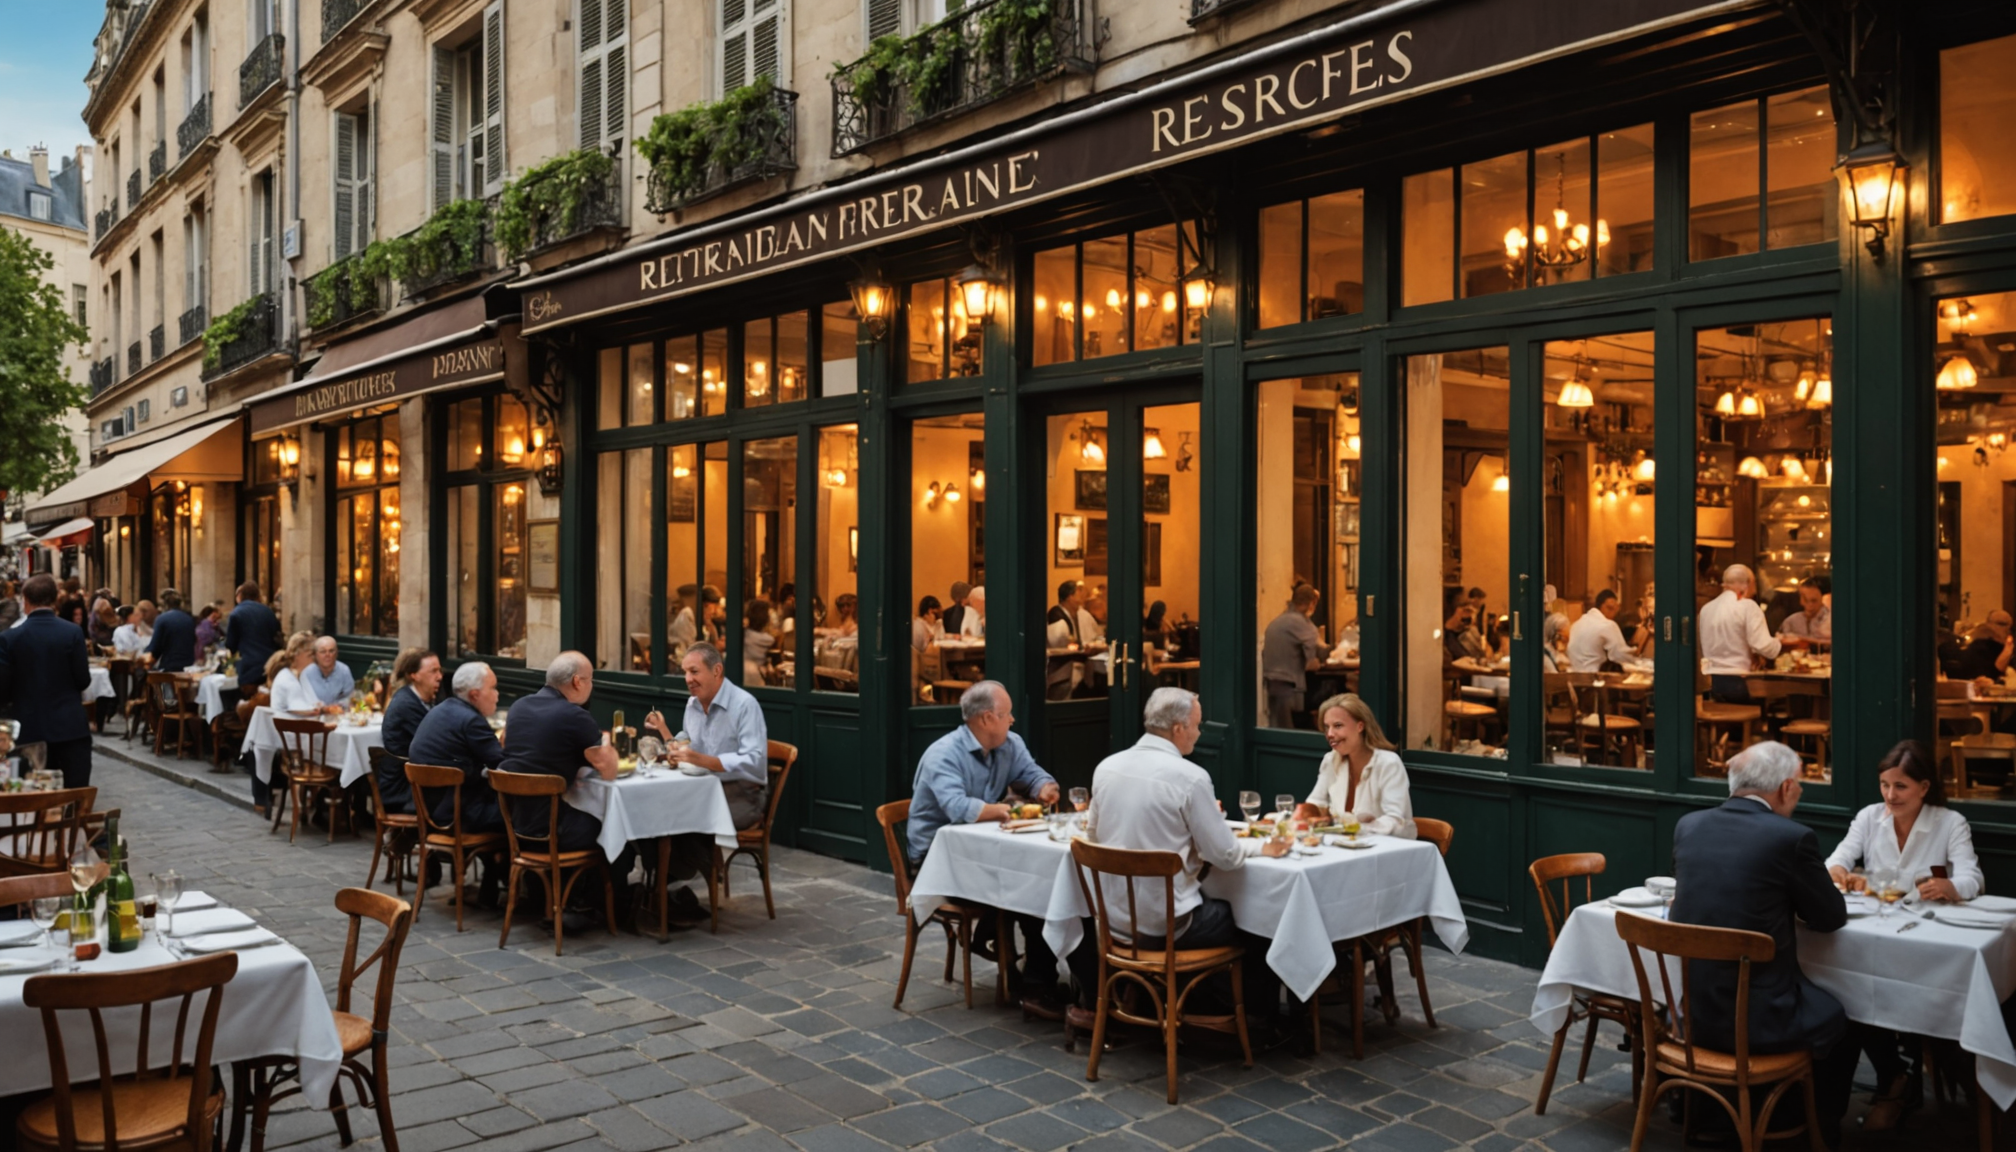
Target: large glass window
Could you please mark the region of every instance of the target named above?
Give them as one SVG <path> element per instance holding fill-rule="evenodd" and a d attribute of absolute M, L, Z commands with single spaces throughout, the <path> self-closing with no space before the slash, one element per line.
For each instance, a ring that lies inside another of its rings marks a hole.
<path fill-rule="evenodd" d="M 982 326 L 969 320 L 962 297 L 948 277 L 915 282 L 909 287 L 906 310 L 906 379 L 910 384 L 980 374 L 982 366 Z"/>
<path fill-rule="evenodd" d="M 794 650 L 776 614 L 787 593 L 795 595 L 799 506 L 797 481 L 798 443 L 795 436 L 747 441 L 743 447 L 742 514 L 743 528 L 743 584 L 739 598 L 743 644 L 741 682 L 746 686 L 764 684 L 789 687 L 795 682 Z M 832 606 L 814 601 L 814 620 L 838 616 Z"/>
<path fill-rule="evenodd" d="M 759 407 L 802 400 L 811 395 L 809 313 L 801 311 L 746 322 L 744 326 L 743 374 L 745 407 Z"/>
<path fill-rule="evenodd" d="M 1840 196 L 1831 173 L 1837 150 L 1836 131 L 1827 89 L 1823 86 L 1698 112 L 1691 117 L 1689 148 L 1689 258 L 1698 261 L 1827 241 L 1834 236 Z"/>
<path fill-rule="evenodd" d="M 719 647 L 725 644 L 728 516 L 728 444 L 724 441 L 672 445 L 664 449 L 665 469 L 667 668 L 673 667 L 692 643 L 706 642 Z M 649 555 L 648 537 L 637 537 L 636 551 Z"/>
<path fill-rule="evenodd" d="M 173 587 L 190 596 L 192 530 L 203 496 L 203 486 L 174 481 L 160 485 L 151 494 L 152 587 L 145 589 L 147 596 L 158 596 L 160 589 Z"/>
<path fill-rule="evenodd" d="M 1357 373 L 1265 380 L 1257 388 L 1257 634 L 1262 646 L 1256 669 L 1260 724 L 1315 728 L 1314 709 L 1332 694 L 1357 690 L 1360 655 L 1357 596 L 1364 461 Z M 1324 649 L 1313 670 L 1300 660 L 1301 699 L 1270 703 L 1268 680 L 1274 678 L 1276 700 L 1288 695 L 1298 665 L 1284 635 L 1301 627 L 1288 613 L 1301 613 L 1313 623 Z M 1315 591 L 1315 603 L 1296 603 L 1297 586 L 1308 585 Z"/>
<path fill-rule="evenodd" d="M 985 500 L 984 417 L 975 413 L 917 419 L 910 425 L 910 576 L 908 601 L 915 613 L 908 623 L 913 653 L 914 704 L 951 704 L 973 682 L 985 678 Z"/>
<path fill-rule="evenodd" d="M 543 443 L 543 430 L 534 427 L 525 404 L 510 393 L 495 392 L 454 401 L 443 408 L 447 418 L 447 519 L 443 527 L 447 566 L 445 616 L 448 623 L 447 652 L 452 658 L 469 659 L 481 656 L 523 660 L 527 633 L 530 524 L 547 498 L 531 485 L 532 469 Z M 650 346 L 643 346 L 647 371 Z"/>
<path fill-rule="evenodd" d="M 1202 311 L 1189 306 L 1181 281 L 1185 268 L 1174 224 L 1035 253 L 1033 260 L 1032 357 L 1036 366 L 1094 358 L 1136 350 L 1175 346 L 1196 340 Z"/>
<path fill-rule="evenodd" d="M 336 537 L 335 628 L 350 635 L 397 637 L 399 628 L 399 582 L 402 527 L 399 489 L 401 450 L 398 415 L 393 411 L 344 424 L 336 432 L 336 485 L 334 525 Z"/>
<path fill-rule="evenodd" d="M 815 635 L 813 687 L 818 690 L 858 692 L 860 611 L 857 579 L 860 551 L 858 427 L 850 424 L 818 429 L 818 501 L 814 513 L 816 551 L 812 572 L 814 619 L 820 621 Z M 789 620 L 785 620 L 785 637 L 791 636 Z"/>
<path fill-rule="evenodd" d="M 2016 34 L 1941 51 L 1940 56 L 1940 146 L 1938 162 L 1940 220 L 1947 223 L 2016 212 L 2016 152 L 2008 144 L 2009 125 L 2016 120 L 2016 71 L 2008 66 L 2016 56 Z"/>
<path fill-rule="evenodd" d="M 1260 217 L 1259 327 L 1266 328 L 1336 315 L 1360 313 L 1364 308 L 1363 261 L 1363 190 L 1352 190 L 1263 208 Z"/>
<path fill-rule="evenodd" d="M 598 534 L 595 580 L 597 611 L 597 652 L 601 668 L 648 673 L 652 670 L 650 551 L 651 527 L 651 449 L 600 453 L 597 476 Z"/>

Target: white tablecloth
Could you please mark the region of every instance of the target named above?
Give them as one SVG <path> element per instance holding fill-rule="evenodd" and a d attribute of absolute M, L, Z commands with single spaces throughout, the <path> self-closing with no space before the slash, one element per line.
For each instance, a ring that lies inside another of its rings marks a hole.
<path fill-rule="evenodd" d="M 206 723 L 213 722 L 224 713 L 225 709 L 222 694 L 227 688 L 235 686 L 235 682 L 221 673 L 208 673 L 198 683 L 197 698 L 202 716 Z"/>
<path fill-rule="evenodd" d="M 1336 965 L 1332 944 L 1427 915 L 1443 943 L 1459 953 L 1468 942 L 1467 924 L 1438 850 L 1427 842 L 1379 838 L 1373 848 L 1354 851 L 1329 847 L 1314 859 L 1250 857 L 1242 869 L 1212 872 L 1204 884 L 1205 895 L 1228 900 L 1240 928 L 1271 940 L 1266 962 L 1298 998 L 1307 1000 Z M 941 827 L 911 892 L 912 913 L 921 919 L 946 899 L 959 898 L 1045 919 L 1045 939 L 1061 958 L 1075 949 L 1083 935 L 1081 920 L 1091 915 L 1074 873 L 1067 845 L 1052 841 L 1045 832 L 1011 834 L 992 823 Z"/>
<path fill-rule="evenodd" d="M 373 714 L 373 723 L 361 727 L 353 726 L 345 720 L 338 722 L 330 733 L 327 751 L 328 766 L 339 770 L 341 783 L 345 788 L 363 778 L 370 770 L 369 750 L 383 746 L 382 714 Z M 256 774 L 261 781 L 271 781 L 271 763 L 275 752 L 284 746 L 269 706 L 256 707 L 248 726 L 247 738 L 254 752 Z"/>
<path fill-rule="evenodd" d="M 658 769 L 648 778 L 633 776 L 610 783 L 589 771 L 562 795 L 567 803 L 602 820 L 602 831 L 598 841 L 613 862 L 631 840 L 692 833 L 712 834 L 718 846 L 733 849 L 738 839 L 722 785 L 711 773 L 705 777 L 688 776 L 675 770 Z"/>
<path fill-rule="evenodd" d="M 1897 931 L 1911 914 L 1907 907 L 1886 921 L 1874 915 L 1854 918 L 1838 933 L 1798 932 L 1799 961 L 1806 976 L 1839 999 L 1850 1019 L 1879 1027 L 1955 1040 L 1977 1056 L 1977 1079 L 2001 1109 L 2016 1104 L 2016 1048 L 2002 1022 L 2000 1002 L 2016 991 L 2016 920 L 2000 931 L 1958 928 L 1927 920 L 1904 934 Z M 1566 1017 L 1573 987 L 1636 999 L 1638 991 L 1627 947 L 1615 932 L 1615 909 L 1601 902 L 1576 908 L 1557 941 L 1536 992 L 1530 1020 L 1550 1036 Z M 1674 989 L 1679 989 L 1677 964 L 1673 970 Z"/>
<path fill-rule="evenodd" d="M 256 1057 L 291 1055 L 299 1060 L 305 1099 L 317 1108 L 325 1107 L 341 1061 L 341 1048 L 332 1013 L 313 963 L 294 947 L 283 942 L 240 951 L 237 975 L 224 986 L 212 1057 L 219 1065 Z M 41 1014 L 24 1006 L 21 991 L 29 975 L 0 977 L 0 1034 L 8 1038 L 0 1048 L 0 1081 L 9 1093 L 48 1090 L 52 1085 Z M 73 1012 L 61 1014 L 70 1072 L 74 1081 L 95 1080 L 98 1067 L 88 1015 Z M 131 1072 L 138 1041 L 138 1008 L 106 1013 L 108 1048 L 118 1073 Z M 107 952 L 81 966 L 84 972 L 105 973 L 178 962 L 150 934 L 134 952 L 119 954 Z M 173 1004 L 156 1006 L 151 1041 L 154 1065 L 158 1067 L 172 1053 Z M 184 1060 L 193 1050 L 196 1015 L 191 1017 L 191 1034 L 185 1042 Z M 199 997 L 191 1009 L 200 1013 L 203 1002 Z"/>
<path fill-rule="evenodd" d="M 82 701 L 88 705 L 99 699 L 110 698 L 115 695 L 110 678 L 109 671 L 106 667 L 91 666 L 90 671 L 90 684 L 82 693 Z"/>

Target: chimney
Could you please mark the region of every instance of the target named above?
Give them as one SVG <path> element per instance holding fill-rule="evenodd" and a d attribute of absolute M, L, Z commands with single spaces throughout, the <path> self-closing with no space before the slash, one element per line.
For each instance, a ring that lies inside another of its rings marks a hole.
<path fill-rule="evenodd" d="M 49 153 L 45 145 L 38 144 L 31 148 L 30 158 L 36 184 L 44 189 L 50 187 Z"/>

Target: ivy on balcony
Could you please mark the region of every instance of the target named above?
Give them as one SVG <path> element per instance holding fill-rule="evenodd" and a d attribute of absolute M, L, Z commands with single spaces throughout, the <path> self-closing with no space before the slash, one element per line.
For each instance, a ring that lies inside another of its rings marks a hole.
<path fill-rule="evenodd" d="M 256 359 L 278 347 L 274 298 L 269 292 L 247 300 L 214 319 L 203 332 L 205 347 L 203 362 L 204 377 L 208 378 Z"/>
<path fill-rule="evenodd" d="M 331 264 L 305 282 L 307 325 L 312 331 L 381 311 L 384 306 L 385 283 L 393 276 L 399 253 L 399 241 L 374 241 L 361 251 Z"/>
<path fill-rule="evenodd" d="M 488 202 L 466 198 L 446 204 L 414 231 L 387 243 L 395 247 L 393 270 L 407 295 L 413 295 L 494 267 L 495 258 L 490 241 L 491 214 Z"/>
<path fill-rule="evenodd" d="M 602 227 L 622 227 L 621 188 L 617 182 L 618 166 L 612 156 L 592 147 L 560 155 L 532 168 L 504 186 L 496 209 L 494 239 L 512 260 Z"/>
<path fill-rule="evenodd" d="M 648 134 L 633 143 L 649 169 L 647 209 L 661 215 L 735 187 L 795 169 L 795 93 L 777 88 L 769 76 L 759 76 L 756 81 L 710 103 L 699 103 L 655 118 Z"/>

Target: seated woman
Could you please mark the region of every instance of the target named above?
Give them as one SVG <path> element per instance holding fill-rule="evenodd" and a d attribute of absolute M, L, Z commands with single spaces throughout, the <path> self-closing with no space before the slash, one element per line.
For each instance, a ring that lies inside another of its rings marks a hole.
<path fill-rule="evenodd" d="M 744 686 L 764 684 L 763 670 L 777 643 L 777 636 L 771 629 L 771 606 L 767 600 L 759 598 L 749 601 L 743 634 L 744 646 Z"/>
<path fill-rule="evenodd" d="M 1966 819 L 1946 806 L 1937 763 L 1923 743 L 1910 739 L 1897 744 L 1879 763 L 1879 784 L 1883 800 L 1858 811 L 1842 841 L 1825 862 L 1836 883 L 1851 891 L 1866 891 L 1867 879 L 1849 872 L 1859 859 L 1870 873 L 1895 872 L 1902 880 L 1914 883 L 1920 901 L 1965 901 L 1981 894 L 1984 881 Z M 1900 1053 L 1900 1035 L 1893 1031 L 1855 1023 L 1853 1030 L 1877 1075 L 1879 1091 L 1862 1127 L 1866 1132 L 1893 1129 L 1903 1114 L 1921 1104 L 1922 1079 Z"/>
<path fill-rule="evenodd" d="M 1347 693 L 1331 697 L 1318 708 L 1317 717 L 1331 750 L 1321 763 L 1318 779 L 1307 801 L 1297 809 L 1298 815 L 1340 818 L 1347 812 L 1356 815 L 1363 831 L 1408 839 L 1418 837 L 1412 813 L 1407 773 L 1393 743 L 1386 738 L 1369 706 L 1358 695 Z"/>

